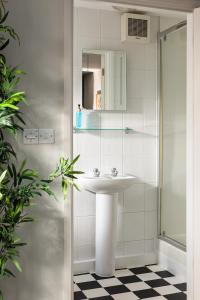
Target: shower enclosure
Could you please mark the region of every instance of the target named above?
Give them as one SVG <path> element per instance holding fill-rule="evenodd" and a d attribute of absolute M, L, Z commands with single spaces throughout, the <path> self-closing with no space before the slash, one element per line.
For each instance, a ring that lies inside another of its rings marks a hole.
<path fill-rule="evenodd" d="M 160 150 L 159 179 L 159 201 L 160 205 L 159 210 L 159 228 L 160 238 L 183 249 L 186 247 L 186 22 L 182 22 L 160 33 L 159 38 L 160 89 L 160 139 L 159 146 Z"/>

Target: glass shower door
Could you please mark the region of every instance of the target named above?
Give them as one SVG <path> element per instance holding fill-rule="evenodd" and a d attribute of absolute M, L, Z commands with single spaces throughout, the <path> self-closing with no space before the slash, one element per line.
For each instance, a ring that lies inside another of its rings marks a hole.
<path fill-rule="evenodd" d="M 168 30 L 160 36 L 161 71 L 160 102 L 161 100 L 160 109 L 160 234 L 161 236 L 184 246 L 186 246 L 186 26 L 173 31 Z"/>

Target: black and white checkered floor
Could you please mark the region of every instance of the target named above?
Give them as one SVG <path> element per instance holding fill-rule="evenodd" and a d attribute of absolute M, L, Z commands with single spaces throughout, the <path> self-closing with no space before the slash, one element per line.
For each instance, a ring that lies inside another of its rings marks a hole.
<path fill-rule="evenodd" d="M 162 269 L 157 265 L 153 265 L 149 266 L 116 270 L 114 276 L 109 278 L 104 278 L 100 277 L 95 274 L 83 274 L 74 276 L 74 299 L 77 300 L 87 299 L 100 300 L 107 300 L 111 299 L 118 300 L 134 300 L 138 299 L 159 300 L 184 300 L 187 298 L 186 293 L 186 283 L 182 282 L 172 274 L 167 271 Z"/>

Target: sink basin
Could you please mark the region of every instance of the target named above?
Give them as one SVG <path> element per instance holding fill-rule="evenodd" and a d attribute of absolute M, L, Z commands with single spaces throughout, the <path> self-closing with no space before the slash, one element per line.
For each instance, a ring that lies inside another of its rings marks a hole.
<path fill-rule="evenodd" d="M 109 175 L 105 175 L 100 177 L 85 176 L 78 178 L 78 184 L 80 188 L 96 194 L 96 244 L 95 273 L 102 277 L 109 277 L 113 275 L 115 268 L 115 258 L 116 238 L 117 216 L 117 209 L 118 193 L 123 191 L 131 186 L 136 178 L 137 177 L 131 176 L 121 176 L 113 177 Z"/>
<path fill-rule="evenodd" d="M 123 191 L 131 186 L 136 178 L 133 176 L 119 176 L 115 177 L 107 175 L 103 175 L 105 176 L 97 177 L 87 176 L 81 177 L 78 181 L 78 183 L 79 187 L 88 191 L 98 194 L 109 194 L 118 193 Z"/>

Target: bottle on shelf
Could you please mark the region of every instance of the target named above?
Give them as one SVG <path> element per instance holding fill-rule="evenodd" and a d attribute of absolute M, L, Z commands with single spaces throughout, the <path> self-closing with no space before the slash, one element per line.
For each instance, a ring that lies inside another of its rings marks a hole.
<path fill-rule="evenodd" d="M 98 90 L 96 94 L 96 110 L 101 110 L 101 90 Z"/>
<path fill-rule="evenodd" d="M 78 104 L 78 111 L 76 113 L 76 128 L 81 128 L 82 126 L 82 115 L 81 106 L 82 105 Z"/>

